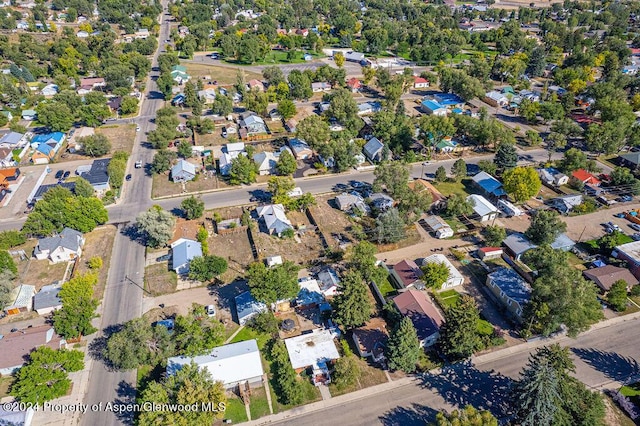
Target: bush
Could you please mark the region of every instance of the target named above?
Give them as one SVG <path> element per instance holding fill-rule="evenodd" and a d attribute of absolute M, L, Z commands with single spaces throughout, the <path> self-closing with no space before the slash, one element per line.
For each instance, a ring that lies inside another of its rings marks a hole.
<path fill-rule="evenodd" d="M 294 230 L 290 228 L 289 228 L 284 231 L 281 233 L 282 238 L 293 238 L 295 234 Z"/>
<path fill-rule="evenodd" d="M 26 236 L 22 232 L 15 230 L 10 230 L 6 231 L 0 232 L 0 250 L 7 250 L 14 247 L 22 244 L 26 242 Z"/>
<path fill-rule="evenodd" d="M 466 253 L 462 251 L 454 249 L 450 249 L 451 252 L 456 259 L 460 261 L 464 259 L 466 257 Z"/>
<path fill-rule="evenodd" d="M 249 324 L 249 327 L 261 333 L 264 333 L 272 335 L 278 333 L 279 322 L 272 312 L 266 311 L 258 314 L 253 317 Z"/>
<path fill-rule="evenodd" d="M 93 270 L 102 268 L 103 264 L 103 262 L 102 258 L 98 256 L 93 257 L 87 261 L 87 266 L 91 269 Z"/>

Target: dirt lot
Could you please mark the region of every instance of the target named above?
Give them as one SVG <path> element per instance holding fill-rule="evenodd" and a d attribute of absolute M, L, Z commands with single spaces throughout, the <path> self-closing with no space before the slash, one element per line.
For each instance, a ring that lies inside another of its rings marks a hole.
<path fill-rule="evenodd" d="M 308 231 L 299 237 L 300 243 L 294 238 L 281 238 L 269 235 L 256 229 L 253 233 L 254 240 L 258 251 L 258 255 L 260 259 L 275 255 L 281 255 L 288 260 L 301 265 L 306 264 L 314 260 L 323 255 L 323 247 L 321 241 L 315 232 Z M 307 217 L 303 213 L 297 212 L 289 212 L 287 215 L 296 230 L 302 226 L 310 227 L 311 226 Z"/>
<path fill-rule="evenodd" d="M 339 244 L 334 235 L 341 234 L 351 238 L 349 231 L 351 224 L 349 217 L 343 212 L 333 206 L 333 202 L 334 198 L 333 194 L 316 198 L 317 204 L 311 207 L 310 210 L 318 226 L 325 236 L 329 245 L 336 248 Z"/>
<path fill-rule="evenodd" d="M 85 247 L 82 255 L 82 259 L 79 261 L 74 274 L 81 274 L 90 271 L 87 265 L 88 260 L 96 256 L 102 258 L 103 265 L 99 272 L 98 283 L 94 290 L 94 298 L 102 299 L 108 272 L 110 265 L 111 255 L 113 243 L 116 231 L 115 227 L 110 225 L 106 225 L 100 227 L 89 233 L 85 234 Z"/>
<path fill-rule="evenodd" d="M 144 280 L 145 284 L 145 289 L 151 293 L 154 296 L 175 292 L 177 284 L 177 276 L 174 271 L 169 271 L 167 261 L 155 264 L 145 267 L 145 276 Z"/>
<path fill-rule="evenodd" d="M 95 133 L 105 135 L 109 140 L 111 144 L 111 152 L 104 157 L 110 156 L 114 151 L 124 151 L 130 153 L 132 150 L 133 144 L 135 140 L 135 124 L 123 124 L 121 125 L 107 125 L 95 129 Z M 64 146 L 57 155 L 56 160 L 57 163 L 87 159 L 93 159 L 90 157 L 79 154 L 73 154 L 66 152 L 66 141 Z"/>
<path fill-rule="evenodd" d="M 153 175 L 152 192 L 152 198 L 157 198 L 165 196 L 179 195 L 179 194 L 210 190 L 215 189 L 229 187 L 230 185 L 226 183 L 223 179 L 219 179 L 215 177 L 211 178 L 200 175 L 195 179 L 186 183 L 183 191 L 183 185 L 180 183 L 174 183 L 169 178 L 169 172 Z"/>
<path fill-rule="evenodd" d="M 254 261 L 251 247 L 246 230 L 239 230 L 238 232 L 221 235 L 216 234 L 210 235 L 208 241 L 210 254 L 225 258 L 228 262 L 228 269 L 220 278 L 221 281 L 226 283 L 234 280 L 239 275 L 243 275 L 247 266 Z"/>
<path fill-rule="evenodd" d="M 214 66 L 204 64 L 186 63 L 182 63 L 187 69 L 187 73 L 194 78 L 203 78 L 213 80 L 217 80 L 219 85 L 225 86 L 234 85 L 236 82 L 237 72 L 230 68 Z M 248 81 L 252 79 L 262 79 L 261 75 L 250 71 L 244 70 L 245 77 L 245 81 Z"/>

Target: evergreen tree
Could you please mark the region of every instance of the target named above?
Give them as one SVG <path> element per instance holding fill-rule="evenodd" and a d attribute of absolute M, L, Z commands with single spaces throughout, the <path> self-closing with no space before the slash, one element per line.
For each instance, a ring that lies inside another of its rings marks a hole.
<path fill-rule="evenodd" d="M 567 226 L 566 223 L 561 220 L 558 213 L 552 210 L 540 210 L 533 217 L 530 225 L 525 234 L 533 243 L 540 245 L 547 245 L 552 243 L 561 233 L 566 231 Z"/>
<path fill-rule="evenodd" d="M 469 296 L 461 296 L 460 302 L 456 305 L 448 308 L 445 313 L 445 317 L 446 321 L 443 325 L 440 331 L 440 344 L 446 356 L 455 359 L 461 359 L 469 357 L 476 351 L 482 348 L 482 343 L 477 328 L 478 321 L 480 320 L 479 312 L 475 301 Z"/>
<path fill-rule="evenodd" d="M 454 162 L 451 172 L 457 181 L 463 180 L 462 179 L 467 176 L 467 168 L 466 164 L 464 160 L 460 158 Z"/>
<path fill-rule="evenodd" d="M 498 145 L 498 148 L 494 158 L 494 162 L 498 169 L 505 170 L 516 167 L 518 159 L 518 156 L 516 150 L 515 145 L 507 142 L 503 142 Z"/>
<path fill-rule="evenodd" d="M 530 357 L 529 361 L 521 374 L 521 378 L 517 383 L 514 390 L 515 395 L 515 406 L 522 426 L 551 426 L 558 408 L 558 403 L 560 399 L 560 378 L 549 359 L 545 357 L 535 357 L 535 355 Z"/>
<path fill-rule="evenodd" d="M 270 351 L 272 379 L 272 383 L 279 402 L 283 404 L 297 404 L 302 401 L 303 393 L 301 388 L 302 384 L 298 380 L 297 375 L 291 365 L 285 344 L 280 340 L 276 340 L 271 347 Z"/>
<path fill-rule="evenodd" d="M 439 166 L 435 173 L 435 181 L 438 182 L 445 182 L 447 179 L 447 174 L 445 169 L 443 166 Z"/>
<path fill-rule="evenodd" d="M 421 350 L 416 331 L 410 318 L 403 317 L 396 328 L 392 332 L 388 342 L 386 354 L 389 367 L 394 370 L 401 370 L 408 373 L 415 371 L 416 365 L 420 356 Z"/>
<path fill-rule="evenodd" d="M 626 310 L 627 300 L 627 283 L 623 280 L 619 280 L 612 284 L 611 288 L 607 294 L 607 301 L 611 307 L 615 310 L 619 312 Z"/>
<path fill-rule="evenodd" d="M 352 270 L 347 273 L 342 279 L 339 286 L 339 292 L 334 299 L 335 309 L 335 318 L 337 323 L 342 325 L 347 329 L 349 329 L 363 325 L 371 316 L 373 308 L 366 286 L 363 281 L 362 275 L 358 271 Z"/>

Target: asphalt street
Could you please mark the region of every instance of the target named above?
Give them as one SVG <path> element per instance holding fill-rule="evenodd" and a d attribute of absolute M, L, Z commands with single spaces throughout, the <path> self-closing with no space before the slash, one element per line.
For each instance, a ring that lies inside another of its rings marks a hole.
<path fill-rule="evenodd" d="M 469 404 L 488 410 L 501 417 L 509 414 L 506 402 L 509 396 L 511 379 L 516 378 L 528 359 L 529 351 L 514 347 L 515 352 L 504 357 L 485 362 L 458 364 L 452 367 L 444 368 L 441 374 L 420 376 L 413 384 L 401 386 L 392 390 L 301 416 L 296 416 L 284 421 L 269 423 L 276 425 L 314 426 L 324 424 L 339 424 L 343 426 L 377 425 L 396 426 L 424 425 L 441 409 L 451 409 Z M 618 387 L 619 383 L 640 374 L 640 347 L 637 343 L 640 336 L 639 320 L 633 320 L 583 334 L 576 339 L 564 338 L 560 341 L 561 345 L 570 347 L 576 367 L 575 376 L 592 389 Z"/>
<path fill-rule="evenodd" d="M 105 331 L 141 315 L 142 303 L 142 292 L 145 258 L 145 247 L 125 234 L 126 224 L 120 224 L 114 241 L 111 264 L 104 296 L 100 310 L 101 316 L 100 331 L 93 339 L 99 342 Z M 158 93 L 155 79 L 158 75 L 158 71 L 152 71 L 147 85 L 146 98 L 141 106 L 140 116 L 137 120 L 140 130 L 137 135 L 129 162 L 127 173 L 134 174 L 134 179 L 125 183 L 119 208 L 130 212 L 126 220 L 132 219 L 139 212 L 145 209 L 151 196 L 151 179 L 143 175 L 144 169 L 134 169 L 134 161 L 141 160 L 144 164 L 150 163 L 153 155 L 151 150 L 141 145 L 145 133 L 153 129 L 154 125 L 148 117 L 155 117 L 155 111 L 164 105 L 163 97 Z M 102 363 L 97 361 L 93 363 L 84 402 L 89 405 L 108 402 L 129 403 L 135 401 L 136 370 L 121 372 L 111 371 Z M 131 412 L 121 414 L 105 411 L 88 411 L 81 419 L 82 424 L 90 426 L 109 426 L 132 423 Z M 160 30 L 159 47 L 152 60 L 152 66 L 156 68 L 158 52 L 162 50 L 169 33 L 169 25 L 163 13 Z M 167 0 L 163 0 L 162 5 L 166 14 Z"/>

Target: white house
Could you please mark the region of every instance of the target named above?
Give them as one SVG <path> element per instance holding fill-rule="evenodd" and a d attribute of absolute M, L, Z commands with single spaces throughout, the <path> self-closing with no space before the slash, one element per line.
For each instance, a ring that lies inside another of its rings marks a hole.
<path fill-rule="evenodd" d="M 202 247 L 200 242 L 184 238 L 180 238 L 171 244 L 172 256 L 172 270 L 176 271 L 177 274 L 181 275 L 189 272 L 190 261 L 194 258 L 203 256 Z"/>
<path fill-rule="evenodd" d="M 497 91 L 491 91 L 486 93 L 484 101 L 490 105 L 496 107 L 503 107 L 508 105 L 509 101 L 508 97 L 501 93 Z"/>
<path fill-rule="evenodd" d="M 266 229 L 269 234 L 275 234 L 279 236 L 288 229 L 293 229 L 293 227 L 286 215 L 285 210 L 282 204 L 271 204 L 257 207 L 256 210 L 258 217 L 263 223 Z"/>
<path fill-rule="evenodd" d="M 275 173 L 278 160 L 278 156 L 273 152 L 267 151 L 257 153 L 253 156 L 253 160 L 257 166 L 259 175 L 263 176 L 268 175 Z"/>
<path fill-rule="evenodd" d="M 253 339 L 213 348 L 205 354 L 193 357 L 181 356 L 172 357 L 167 360 L 167 375 L 173 375 L 184 366 L 193 362 L 200 368 L 206 368 L 214 381 L 220 381 L 226 389 L 230 390 L 239 385 L 261 386 L 264 372 L 256 339 Z"/>
<path fill-rule="evenodd" d="M 33 309 L 40 315 L 46 315 L 62 307 L 62 302 L 59 297 L 59 293 L 62 287 L 61 283 L 57 283 L 42 287 L 38 293 L 33 298 Z"/>
<path fill-rule="evenodd" d="M 433 254 L 421 260 L 421 266 L 431 263 L 440 263 L 446 265 L 449 270 L 449 277 L 441 287 L 442 290 L 454 287 L 460 285 L 464 284 L 464 278 L 462 275 L 448 259 L 445 255 L 441 254 Z"/>
<path fill-rule="evenodd" d="M 83 234 L 70 228 L 64 228 L 62 232 L 56 236 L 39 239 L 37 245 L 34 250 L 34 256 L 40 260 L 48 259 L 54 263 L 69 261 L 81 256 L 82 252 L 82 248 L 85 242 Z"/>
<path fill-rule="evenodd" d="M 180 159 L 175 166 L 171 167 L 171 177 L 174 182 L 186 182 L 194 179 L 196 175 L 196 169 L 195 165 L 183 159 Z"/>
<path fill-rule="evenodd" d="M 424 220 L 428 226 L 435 235 L 436 238 L 440 239 L 452 237 L 454 233 L 452 229 L 448 223 L 438 216 L 427 216 Z"/>
<path fill-rule="evenodd" d="M 325 297 L 330 297 L 335 296 L 338 292 L 338 287 L 340 280 L 335 270 L 331 268 L 326 269 L 318 273 L 318 282 L 320 289 L 322 293 Z"/>
<path fill-rule="evenodd" d="M 311 367 L 313 371 L 312 377 L 315 384 L 318 385 L 322 382 L 326 383 L 330 382 L 328 363 L 341 357 L 333 340 L 337 336 L 336 332 L 326 329 L 316 329 L 311 333 L 289 338 L 284 340 L 292 367 L 299 372 Z"/>
<path fill-rule="evenodd" d="M 472 204 L 474 212 L 476 216 L 480 222 L 489 221 L 495 219 L 499 213 L 498 209 L 485 198 L 479 195 L 473 194 L 468 196 L 466 200 Z"/>

